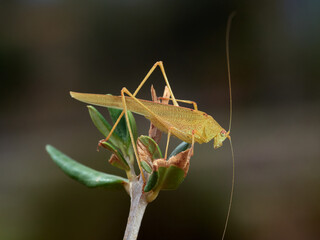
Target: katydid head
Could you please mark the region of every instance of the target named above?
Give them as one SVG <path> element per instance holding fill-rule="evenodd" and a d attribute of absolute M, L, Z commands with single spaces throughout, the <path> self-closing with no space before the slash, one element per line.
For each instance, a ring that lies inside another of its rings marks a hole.
<path fill-rule="evenodd" d="M 229 137 L 230 131 L 226 132 L 223 128 L 223 130 L 221 130 L 221 132 L 214 137 L 214 149 L 221 147 L 223 145 L 223 141 L 227 138 L 230 139 L 230 135 Z"/>

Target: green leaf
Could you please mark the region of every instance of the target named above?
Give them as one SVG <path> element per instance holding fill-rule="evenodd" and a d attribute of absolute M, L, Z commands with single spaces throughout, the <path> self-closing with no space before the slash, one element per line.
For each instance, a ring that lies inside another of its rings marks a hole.
<path fill-rule="evenodd" d="M 131 111 L 128 111 L 128 116 L 130 124 L 131 130 L 132 128 L 133 137 L 135 141 L 137 140 L 138 136 L 137 128 L 135 119 Z M 132 141 L 129 141 L 129 145 L 131 142 Z"/>
<path fill-rule="evenodd" d="M 123 116 L 119 122 L 115 130 L 115 131 L 120 138 L 121 138 L 123 142 L 127 142 L 128 135 L 127 134 L 127 128 L 125 116 L 124 114 Z M 111 118 L 113 122 L 114 123 L 115 123 L 121 114 L 123 110 L 111 108 L 108 108 L 109 113 Z"/>
<path fill-rule="evenodd" d="M 141 161 L 141 165 L 144 170 L 150 174 L 152 173 L 152 169 L 148 163 L 144 161 Z"/>
<path fill-rule="evenodd" d="M 168 159 L 169 159 L 174 156 L 175 156 L 179 153 L 186 150 L 190 145 L 190 144 L 186 142 L 182 142 L 173 150 Z"/>
<path fill-rule="evenodd" d="M 113 145 L 108 142 L 102 142 L 103 147 L 107 148 L 109 151 L 113 152 L 113 153 L 116 157 L 117 158 L 112 157 L 109 161 L 111 164 L 112 165 L 119 168 L 127 171 L 131 169 L 130 168 L 127 162 L 120 151 Z M 111 160 L 113 161 L 110 161 Z"/>
<path fill-rule="evenodd" d="M 125 115 L 123 115 L 116 128 L 115 131 L 120 137 L 127 147 L 129 147 L 131 144 L 131 140 L 130 136 L 125 117 Z M 130 125 L 133 135 L 134 140 L 136 141 L 137 137 L 137 129 L 135 120 L 133 114 L 129 111 L 127 111 L 128 116 L 130 124 Z M 122 110 L 110 108 L 108 108 L 110 115 L 110 116 L 112 120 L 114 124 L 122 113 Z"/>
<path fill-rule="evenodd" d="M 99 111 L 94 107 L 89 105 L 88 108 L 90 116 L 94 124 L 101 133 L 106 137 L 107 137 L 110 132 L 111 128 L 112 129 L 111 125 L 110 125 Z M 113 145 L 118 146 L 121 144 L 121 140 L 119 136 L 114 132 L 113 133 L 109 139 L 109 140 Z"/>
<path fill-rule="evenodd" d="M 161 189 L 164 190 L 173 190 L 177 188 L 181 184 L 184 179 L 185 172 L 184 171 L 184 170 L 175 166 L 171 166 L 167 168 L 165 167 L 159 167 L 158 172 L 160 173 L 158 173 L 160 177 L 159 182 L 161 185 Z"/>
<path fill-rule="evenodd" d="M 144 192 L 148 192 L 150 191 L 156 186 L 159 176 L 158 172 L 154 171 L 156 172 L 153 172 L 150 176 L 146 185 L 144 189 Z"/>
<path fill-rule="evenodd" d="M 130 124 L 133 136 L 134 142 L 135 145 L 136 143 L 138 134 L 137 129 L 136 123 L 135 119 L 133 115 L 130 111 L 127 111 Z M 131 144 L 131 140 L 129 132 L 129 129 L 127 129 L 127 141 L 125 145 L 126 149 L 126 153 L 129 157 L 130 159 L 134 160 L 134 154 L 133 145 Z M 132 163 L 133 165 L 133 162 Z"/>
<path fill-rule="evenodd" d="M 118 176 L 112 175 L 97 171 L 75 161 L 64 154 L 52 146 L 47 144 L 46 149 L 49 154 L 54 162 L 69 176 L 74 179 L 88 187 L 98 187 L 115 188 L 124 187 L 125 184 L 128 184 L 128 180 L 124 178 Z"/>
<path fill-rule="evenodd" d="M 178 187 L 183 181 L 185 177 L 185 173 L 184 170 L 176 166 L 172 165 L 173 166 L 164 167 L 160 167 L 150 175 L 149 179 L 144 190 L 146 192 L 153 190 L 157 192 L 160 190 L 174 190 L 178 188 Z"/>

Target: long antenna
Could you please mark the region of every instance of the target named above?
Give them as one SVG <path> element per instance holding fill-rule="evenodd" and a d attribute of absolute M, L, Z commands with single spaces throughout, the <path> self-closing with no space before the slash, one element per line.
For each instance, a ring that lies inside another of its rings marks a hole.
<path fill-rule="evenodd" d="M 231 130 L 232 116 L 232 96 L 231 79 L 230 63 L 229 50 L 229 39 L 231 26 L 232 20 L 236 13 L 234 10 L 229 16 L 227 24 L 226 37 L 226 52 L 227 64 L 228 78 L 229 86 L 230 110 L 229 128 L 228 132 L 232 131 Z"/>
<path fill-rule="evenodd" d="M 229 53 L 229 39 L 231 24 L 232 20 L 236 13 L 234 10 L 229 16 L 227 24 L 226 37 L 226 47 L 227 65 L 228 75 L 229 87 L 230 107 L 230 114 L 229 127 L 228 134 L 227 136 L 230 142 L 230 146 L 232 155 L 232 183 L 231 187 L 229 203 L 227 215 L 225 224 L 222 237 L 222 240 L 224 239 L 226 231 L 228 224 L 231 208 L 232 204 L 234 188 L 235 176 L 235 164 L 233 147 L 230 135 L 229 134 L 231 130 L 232 116 L 232 101 L 231 80 L 230 66 Z"/>

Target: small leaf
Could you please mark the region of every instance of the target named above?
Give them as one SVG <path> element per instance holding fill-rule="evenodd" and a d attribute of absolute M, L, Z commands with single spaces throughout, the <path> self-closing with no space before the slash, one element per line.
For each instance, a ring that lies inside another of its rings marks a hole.
<path fill-rule="evenodd" d="M 156 172 L 153 172 L 150 176 L 146 185 L 144 189 L 144 192 L 148 192 L 152 190 L 155 186 L 157 183 L 159 175 L 158 172 L 154 171 Z"/>
<path fill-rule="evenodd" d="M 189 168 L 191 155 L 193 154 L 193 150 L 194 149 L 190 148 L 186 150 L 177 154 L 176 156 L 172 157 L 167 161 L 164 159 L 158 159 L 153 162 L 153 173 L 157 172 L 158 178 L 156 185 L 155 184 L 151 190 L 155 190 L 153 191 L 157 192 L 160 190 L 172 190 L 177 188 L 182 182 L 186 176 Z"/>
<path fill-rule="evenodd" d="M 114 188 L 125 187 L 126 184 L 128 184 L 128 180 L 124 178 L 118 176 L 112 175 L 97 171 L 75 161 L 64 154 L 52 146 L 47 144 L 46 149 L 49 154 L 54 162 L 69 176 L 74 179 L 88 187 L 101 187 Z"/>
<path fill-rule="evenodd" d="M 106 137 L 107 137 L 110 132 L 111 128 L 112 129 L 111 125 L 110 125 L 99 111 L 94 107 L 89 105 L 88 108 L 90 116 L 94 124 L 101 133 Z M 109 140 L 113 145 L 118 146 L 120 145 L 121 139 L 120 138 L 114 131 L 112 135 L 109 139 Z"/>
<path fill-rule="evenodd" d="M 186 150 L 190 145 L 190 144 L 186 142 L 182 142 L 173 150 L 168 159 L 169 159 L 174 156 L 175 156 L 179 153 Z"/>
<path fill-rule="evenodd" d="M 118 155 L 112 154 L 109 160 L 108 160 L 111 165 L 118 168 L 126 171 L 130 170 L 130 167 L 129 169 L 128 165 L 123 164 L 123 161 L 118 158 L 120 157 L 116 156 Z"/>
<path fill-rule="evenodd" d="M 160 176 L 162 176 L 162 178 L 158 181 L 160 182 L 161 180 L 161 189 L 164 190 L 172 190 L 177 189 L 180 184 L 181 184 L 185 177 L 184 176 L 185 174 L 183 170 L 182 169 L 175 166 L 170 166 L 168 167 L 160 167 L 158 171 Z"/>
<path fill-rule="evenodd" d="M 127 162 L 120 151 L 113 145 L 108 142 L 102 142 L 101 145 L 110 151 L 114 153 L 113 154 L 108 162 L 112 165 L 119 168 L 128 171 L 126 170 L 130 170 L 130 168 Z"/>
<path fill-rule="evenodd" d="M 115 130 L 115 131 L 120 138 L 121 138 L 123 142 L 127 142 L 128 137 L 127 132 L 127 128 L 125 116 L 124 114 L 123 116 L 119 122 Z M 111 108 L 108 108 L 109 113 L 111 118 L 113 122 L 114 123 L 115 123 L 121 114 L 123 110 Z"/>
<path fill-rule="evenodd" d="M 131 140 L 130 136 L 125 117 L 125 115 L 123 115 L 116 128 L 115 131 L 120 137 L 125 144 L 127 148 L 131 146 Z M 133 115 L 130 111 L 127 111 L 128 117 L 133 135 L 134 140 L 136 141 L 137 137 L 137 129 L 135 119 Z M 108 108 L 110 115 L 111 118 L 113 122 L 114 124 L 122 113 L 122 110 L 110 108 Z"/>
<path fill-rule="evenodd" d="M 141 165 L 144 169 L 146 171 L 149 173 L 152 173 L 152 168 L 149 166 L 152 166 L 152 162 L 156 159 L 162 158 L 162 155 L 159 147 L 157 143 L 150 137 L 142 135 L 138 138 L 137 145 L 137 149 Z"/>
<path fill-rule="evenodd" d="M 131 129 L 133 134 L 133 137 L 135 141 L 137 140 L 138 136 L 137 128 L 135 119 L 131 111 L 128 111 L 128 116 L 130 124 Z M 127 142 L 129 142 L 129 144 L 131 144 L 131 140 Z"/>
<path fill-rule="evenodd" d="M 148 136 L 143 135 L 138 138 L 138 141 L 137 146 L 143 151 L 140 153 L 144 153 L 148 155 L 147 157 L 152 161 L 149 162 L 151 162 L 155 159 L 157 159 L 162 158 L 162 154 L 160 149 L 158 145 L 152 138 Z M 138 151 L 139 153 L 139 148 Z"/>
<path fill-rule="evenodd" d="M 152 169 L 148 163 L 144 161 L 141 161 L 141 165 L 144 170 L 150 174 L 152 173 Z"/>

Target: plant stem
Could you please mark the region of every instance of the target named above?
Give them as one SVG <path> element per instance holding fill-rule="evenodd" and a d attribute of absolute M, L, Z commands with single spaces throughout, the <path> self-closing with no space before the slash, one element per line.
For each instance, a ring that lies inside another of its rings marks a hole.
<path fill-rule="evenodd" d="M 145 194 L 143 194 L 143 182 L 141 177 L 138 177 L 133 180 L 132 179 L 130 191 L 131 201 L 130 211 L 128 219 L 127 226 L 125 231 L 124 240 L 136 240 L 138 235 L 139 230 L 144 213 L 148 203 L 146 200 Z"/>

